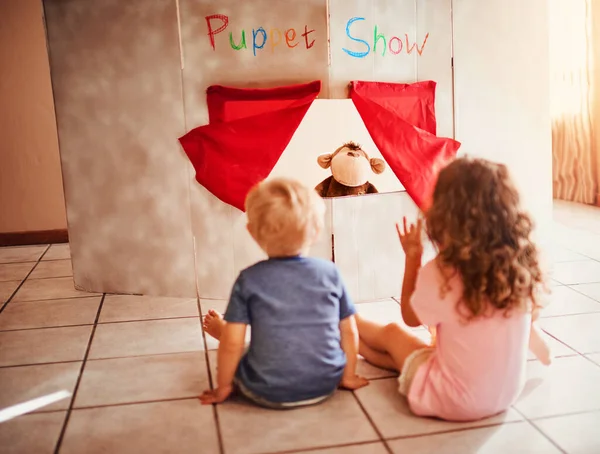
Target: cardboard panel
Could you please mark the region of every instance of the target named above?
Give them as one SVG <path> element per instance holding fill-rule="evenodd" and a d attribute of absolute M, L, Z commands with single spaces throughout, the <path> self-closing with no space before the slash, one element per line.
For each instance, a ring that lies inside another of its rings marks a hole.
<path fill-rule="evenodd" d="M 404 255 L 396 231 L 395 223 L 401 221 L 403 215 L 414 221 L 418 211 L 416 206 L 405 192 L 392 193 L 333 199 L 333 222 L 335 261 L 341 272 L 354 300 L 360 302 L 400 295 L 404 266 Z"/>
<path fill-rule="evenodd" d="M 549 99 L 548 6 L 545 0 L 520 1 L 516 0 L 478 2 L 471 0 L 454 0 L 454 44 L 456 111 L 456 138 L 463 143 L 461 152 L 505 163 L 509 168 L 521 192 L 524 205 L 536 220 L 538 239 L 544 243 L 551 239 L 552 193 L 552 170 L 551 129 Z"/>
<path fill-rule="evenodd" d="M 452 137 L 452 29 L 451 0 L 441 0 L 434 3 L 427 0 L 382 0 L 375 2 L 368 0 L 330 0 L 330 37 L 331 41 L 330 94 L 331 98 L 346 98 L 348 93 L 348 82 L 352 80 L 380 81 L 410 83 L 420 80 L 435 80 L 438 84 L 436 106 L 438 121 L 438 136 Z"/>
<path fill-rule="evenodd" d="M 172 0 L 97 0 L 93 1 L 46 0 L 44 4 L 48 34 L 70 239 L 76 285 L 90 291 L 195 297 L 193 250 L 189 209 L 189 185 L 187 161 L 176 140 L 184 131 L 183 107 L 176 2 Z"/>
<path fill-rule="evenodd" d="M 327 0 L 311 0 L 303 2 L 258 0 L 250 2 L 199 0 L 180 0 L 180 14 L 186 123 L 187 129 L 208 123 L 205 89 L 212 84 L 246 87 L 268 87 L 319 80 L 323 82 L 322 94 L 327 94 L 328 57 L 327 38 Z M 245 230 L 245 215 L 237 210 L 224 204 L 194 181 L 194 171 L 190 164 L 188 168 L 191 190 L 191 205 L 193 233 L 195 239 L 197 276 L 200 295 L 205 298 L 227 298 L 239 270 L 262 257 L 262 253 L 254 244 Z M 242 32 L 245 37 L 245 46 L 237 50 L 231 47 L 230 34 L 235 47 L 242 44 Z M 226 21 L 228 26 L 217 33 Z M 280 32 L 282 40 L 276 45 Z M 211 41 L 210 29 L 215 40 Z"/>
<path fill-rule="evenodd" d="M 241 87 L 269 87 L 321 80 L 323 84 L 322 95 L 328 94 L 327 77 L 328 73 L 327 8 L 326 0 L 307 0 L 300 2 L 292 0 L 257 0 L 241 2 L 234 0 L 179 0 L 184 78 L 184 93 L 186 104 L 187 125 L 189 129 L 209 122 L 205 107 L 205 89 L 214 84 Z"/>

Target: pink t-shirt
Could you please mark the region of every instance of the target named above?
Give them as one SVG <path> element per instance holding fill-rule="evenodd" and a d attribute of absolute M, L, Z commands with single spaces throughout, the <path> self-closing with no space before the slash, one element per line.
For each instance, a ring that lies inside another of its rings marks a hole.
<path fill-rule="evenodd" d="M 411 410 L 419 416 L 432 416 L 455 421 L 475 420 L 505 411 L 516 399 L 524 386 L 531 318 L 530 314 L 517 311 L 507 318 L 502 311 L 496 311 L 489 317 L 481 317 L 468 322 L 458 313 L 457 304 L 463 294 L 463 284 L 457 273 L 449 280 L 449 288 L 442 297 L 441 290 L 444 279 L 436 263 L 432 260 L 420 270 L 412 300 L 412 307 L 422 324 L 436 328 L 436 348 L 425 364 L 418 368 L 407 396 Z"/>

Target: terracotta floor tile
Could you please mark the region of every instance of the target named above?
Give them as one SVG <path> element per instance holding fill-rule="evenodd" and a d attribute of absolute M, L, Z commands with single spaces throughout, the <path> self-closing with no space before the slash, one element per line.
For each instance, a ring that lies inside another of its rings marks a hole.
<path fill-rule="evenodd" d="M 25 263 L 16 263 L 0 264 L 0 282 L 9 281 L 20 281 L 24 279 L 31 270 L 36 263 L 31 262 Z"/>
<path fill-rule="evenodd" d="M 592 284 L 586 284 L 572 285 L 571 288 L 581 293 L 582 293 L 600 303 L 600 283 L 594 283 Z"/>
<path fill-rule="evenodd" d="M 32 330 L 0 332 L 0 366 L 11 366 L 25 364 L 34 364 L 67 361 L 78 361 L 83 360 L 93 326 L 76 327 L 48 328 Z"/>
<path fill-rule="evenodd" d="M 580 353 L 586 354 L 600 352 L 600 317 L 600 313 L 592 313 L 588 314 L 574 315 L 560 317 L 556 317 L 540 320 L 540 325 L 543 329 Z"/>
<path fill-rule="evenodd" d="M 28 279 L 18 291 L 13 300 L 16 301 L 31 301 L 52 299 L 69 298 L 92 296 L 99 294 L 89 293 L 75 289 L 72 277 L 64 277 L 62 278 L 36 279 Z"/>
<path fill-rule="evenodd" d="M 18 287 L 22 281 L 8 281 L 4 282 L 0 282 L 0 308 L 2 303 L 6 302 L 11 296 Z"/>
<path fill-rule="evenodd" d="M 43 261 L 52 260 L 70 259 L 71 257 L 70 251 L 70 247 L 68 243 L 63 244 L 55 244 L 51 245 L 49 249 L 42 259 Z"/>
<path fill-rule="evenodd" d="M 63 363 L 13 367 L 0 368 L 0 408 L 11 406 L 52 393 L 64 390 L 73 392 L 81 367 L 81 361 L 72 363 Z M 64 399 L 41 409 L 42 411 L 55 410 L 67 410 L 71 399 Z"/>
<path fill-rule="evenodd" d="M 59 260 L 43 261 L 39 262 L 32 273 L 29 278 L 32 279 L 55 278 L 60 277 L 69 277 L 73 275 L 72 264 L 70 258 L 65 260 Z"/>
<path fill-rule="evenodd" d="M 557 417 L 545 419 L 534 420 L 533 424 L 542 430 L 545 435 L 556 443 L 569 454 L 587 454 L 600 452 L 600 437 L 597 430 L 600 426 L 600 412 L 591 412 L 587 413 Z"/>
<path fill-rule="evenodd" d="M 401 437 L 418 435 L 497 424 L 509 421 L 517 421 L 522 419 L 514 409 L 500 415 L 470 423 L 455 423 L 432 419 L 418 417 L 413 415 L 409 409 L 405 398 L 398 393 L 398 382 L 396 378 L 372 381 L 369 386 L 356 391 L 356 395 L 379 430 L 385 438 Z"/>
<path fill-rule="evenodd" d="M 599 365 L 600 365 L 600 353 L 595 353 L 597 354 L 593 354 L 585 355 L 587 358 L 591 360 L 595 363 Z"/>
<path fill-rule="evenodd" d="M 36 262 L 41 256 L 43 252 L 47 249 L 47 245 L 40 246 L 7 247 L 0 247 L 0 263 L 32 262 Z"/>
<path fill-rule="evenodd" d="M 380 443 L 369 443 L 350 446 L 338 447 L 314 450 L 306 451 L 301 451 L 307 454 L 376 454 L 389 454 L 383 443 L 379 442 Z"/>
<path fill-rule="evenodd" d="M 554 316 L 558 316 L 585 313 L 600 312 L 600 303 L 589 297 L 582 294 L 567 286 L 552 287 L 552 293 L 547 296 L 549 304 L 543 308 L 540 315 L 542 318 Z"/>
<path fill-rule="evenodd" d="M 246 454 L 298 450 L 336 445 L 370 441 L 378 441 L 378 437 L 351 392 L 339 391 L 332 398 L 321 404 L 310 407 L 285 411 L 277 411 L 260 408 L 239 400 L 231 401 L 217 407 L 226 454 Z"/>
<path fill-rule="evenodd" d="M 566 285 L 590 283 L 600 283 L 600 262 L 592 260 L 587 261 L 567 262 L 555 264 L 552 278 Z"/>
<path fill-rule="evenodd" d="M 0 424 L 0 446 L 3 454 L 53 454 L 66 417 L 66 412 L 53 412 L 51 413 L 42 413 L 30 414 L 19 417 Z"/>
<path fill-rule="evenodd" d="M 550 367 L 546 367 L 538 362 L 528 362 L 528 378 L 524 391 L 515 405 L 516 409 L 530 419 L 551 416 L 588 411 L 600 410 L 600 367 L 580 356 L 575 357 L 556 358 Z"/>
<path fill-rule="evenodd" d="M 208 375 L 204 352 L 169 354 L 162 355 L 87 361 L 75 403 L 75 407 L 85 407 L 125 403 L 172 399 L 198 396 L 209 387 Z"/>
<path fill-rule="evenodd" d="M 120 295 L 107 295 L 105 298 L 99 321 L 102 323 L 120 321 L 128 321 L 152 319 L 174 318 L 179 317 L 191 317 L 199 315 L 197 302 L 195 298 L 182 299 L 180 298 L 171 298 L 144 296 Z"/>
<path fill-rule="evenodd" d="M 576 261 L 589 260 L 589 258 L 584 255 L 580 254 L 576 252 L 560 246 L 553 246 L 549 252 L 549 256 L 550 260 L 554 263 L 571 262 Z"/>
<path fill-rule="evenodd" d="M 76 325 L 93 324 L 95 320 L 100 302 L 101 297 L 91 297 L 87 298 L 73 298 L 57 300 L 48 300 L 25 302 L 10 302 L 0 315 L 0 330 L 9 330 Z"/>
<path fill-rule="evenodd" d="M 375 379 L 388 378 L 397 377 L 398 375 L 396 372 L 383 369 L 377 367 L 372 365 L 366 361 L 363 357 L 359 357 L 357 365 L 357 374 L 370 380 Z"/>
<path fill-rule="evenodd" d="M 466 453 L 489 454 L 523 453 L 532 454 L 559 454 L 560 452 L 549 440 L 527 422 L 519 422 L 499 426 L 420 437 L 390 441 L 388 443 L 395 454 L 428 454 L 432 453 L 439 454 L 461 454 Z"/>
<path fill-rule="evenodd" d="M 141 453 L 164 454 L 192 454 L 202 453 L 211 454 L 219 452 L 217 432 L 211 406 L 202 406 L 198 399 L 126 405 L 88 409 L 76 409 L 72 412 L 62 445 L 61 454 L 107 454 L 124 454 Z"/>
<path fill-rule="evenodd" d="M 147 355 L 196 351 L 204 350 L 201 327 L 198 318 L 168 319 L 162 320 L 101 324 L 97 326 L 89 357 L 95 359 Z"/>

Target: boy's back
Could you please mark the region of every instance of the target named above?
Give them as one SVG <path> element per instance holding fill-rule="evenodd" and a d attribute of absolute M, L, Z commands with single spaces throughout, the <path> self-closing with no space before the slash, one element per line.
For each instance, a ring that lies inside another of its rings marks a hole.
<path fill-rule="evenodd" d="M 250 324 L 252 331 L 250 349 L 240 362 L 237 375 L 250 391 L 273 402 L 294 402 L 312 399 L 332 393 L 339 383 L 347 360 L 340 345 L 340 320 L 354 314 L 354 307 L 348 296 L 339 272 L 332 262 L 314 258 L 296 256 L 265 260 L 243 271 L 234 286 L 225 317 L 226 322 Z"/>

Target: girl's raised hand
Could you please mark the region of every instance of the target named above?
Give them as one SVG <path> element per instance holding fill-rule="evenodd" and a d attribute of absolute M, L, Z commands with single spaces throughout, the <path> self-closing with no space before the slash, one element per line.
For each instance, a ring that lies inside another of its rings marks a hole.
<path fill-rule="evenodd" d="M 422 237 L 421 233 L 422 231 L 422 221 L 419 217 L 416 226 L 411 223 L 408 228 L 406 217 L 403 217 L 403 223 L 402 228 L 397 222 L 396 226 L 399 238 L 403 249 L 407 257 L 412 258 L 421 258 L 423 252 Z"/>

